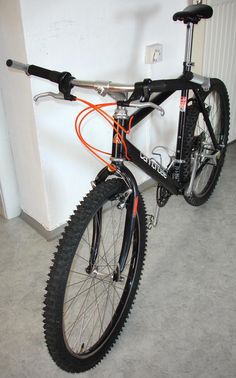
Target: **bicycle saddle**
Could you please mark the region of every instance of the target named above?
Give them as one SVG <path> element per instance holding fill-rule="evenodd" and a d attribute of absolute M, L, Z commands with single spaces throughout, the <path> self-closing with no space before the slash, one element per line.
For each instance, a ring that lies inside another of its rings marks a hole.
<path fill-rule="evenodd" d="M 191 5 L 186 7 L 183 11 L 175 13 L 173 16 L 173 20 L 175 21 L 179 20 L 184 22 L 185 24 L 190 22 L 196 24 L 202 19 L 206 19 L 210 18 L 213 14 L 213 10 L 210 6 L 202 4 L 198 4 L 194 5 Z"/>

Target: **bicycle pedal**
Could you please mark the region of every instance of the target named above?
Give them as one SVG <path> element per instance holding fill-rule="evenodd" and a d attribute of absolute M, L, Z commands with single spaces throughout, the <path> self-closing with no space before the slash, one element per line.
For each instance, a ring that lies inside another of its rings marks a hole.
<path fill-rule="evenodd" d="M 151 214 L 147 214 L 147 229 L 150 230 L 151 230 L 153 226 L 154 216 Z"/>
<path fill-rule="evenodd" d="M 157 204 L 156 208 L 155 213 L 154 215 L 150 214 L 147 214 L 147 229 L 150 230 L 153 228 L 155 228 L 157 226 L 159 219 L 160 208 Z"/>

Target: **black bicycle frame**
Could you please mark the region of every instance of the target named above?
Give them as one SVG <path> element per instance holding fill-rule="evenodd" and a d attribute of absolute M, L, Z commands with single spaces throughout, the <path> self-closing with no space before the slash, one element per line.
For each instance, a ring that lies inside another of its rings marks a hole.
<path fill-rule="evenodd" d="M 173 179 L 173 174 L 170 175 L 169 172 L 158 163 L 148 157 L 143 153 L 128 140 L 125 133 L 121 130 L 118 130 L 122 137 L 127 147 L 127 154 L 130 161 L 132 162 L 149 176 L 168 190 L 172 194 L 178 194 L 182 192 L 181 181 L 180 183 L 178 175 L 177 173 Z M 204 103 L 199 95 L 199 90 L 202 86 L 189 82 L 188 86 L 184 80 L 185 88 L 181 91 L 179 119 L 176 148 L 175 164 L 180 170 L 183 163 L 182 148 L 183 150 L 183 138 L 185 129 L 187 110 L 189 90 L 193 90 L 197 102 L 199 107 L 199 111 L 202 112 L 207 128 L 212 139 L 213 144 L 216 150 L 219 147 L 215 138 L 211 123 L 206 109 Z M 124 147 L 120 140 L 116 138 L 117 134 L 114 130 L 113 139 L 112 159 L 114 165 L 118 165 L 120 169 L 122 159 L 127 159 L 125 155 Z M 134 128 L 137 124 L 151 113 L 155 109 L 148 107 L 136 111 L 132 116 L 131 128 Z M 156 95 L 151 101 L 157 105 L 160 105 L 176 91 L 174 90 L 167 90 L 165 91 Z M 180 89 L 182 77 L 175 80 L 171 80 L 171 86 Z M 125 120 L 118 120 L 127 131 L 130 124 L 130 116 Z M 169 81 L 167 79 L 167 89 Z"/>
<path fill-rule="evenodd" d="M 129 169 L 124 164 L 124 160 L 129 160 L 157 182 L 163 186 L 172 194 L 176 195 L 183 193 L 183 189 L 187 186 L 185 182 L 184 186 L 179 180 L 178 173 L 180 172 L 183 162 L 182 158 L 183 140 L 185 130 L 188 102 L 189 90 L 193 90 L 197 102 L 199 107 L 199 111 L 202 112 L 207 128 L 212 139 L 213 145 L 217 150 L 218 146 L 214 134 L 211 123 L 203 101 L 199 95 L 199 89 L 202 89 L 200 85 L 189 82 L 181 78 L 174 80 L 161 81 L 162 87 L 164 82 L 166 86 L 166 90 L 156 95 L 151 101 L 157 105 L 161 105 L 167 99 L 177 90 L 181 90 L 180 108 L 178 130 L 176 148 L 175 168 L 178 167 L 176 176 L 174 176 L 153 159 L 151 159 L 144 154 L 126 138 L 126 133 L 120 128 L 114 125 L 118 130 L 113 132 L 112 159 L 112 164 L 117 167 L 117 172 L 123 177 L 128 186 L 132 189 L 132 194 L 128 201 L 130 205 L 127 208 L 127 213 L 122 248 L 119 260 L 119 274 L 114 273 L 114 278 L 119 277 L 124 268 L 131 243 L 135 223 L 138 194 L 138 189 L 136 181 Z M 131 117 L 117 117 L 118 123 L 127 131 L 133 128 L 142 120 L 150 114 L 155 109 L 148 107 L 136 111 Z M 108 176 L 115 173 L 105 168 L 100 171 L 95 180 L 96 185 L 101 181 L 105 181 Z M 128 151 L 125 151 L 124 146 L 119 137 L 117 131 L 118 131 L 126 145 Z M 158 86 L 158 81 L 154 84 Z"/>
<path fill-rule="evenodd" d="M 171 193 L 176 195 L 180 192 L 176 181 L 170 176 L 166 170 L 161 168 L 159 164 L 158 165 L 151 159 L 146 156 L 128 140 L 124 136 L 127 147 L 128 156 L 133 163 L 149 176 L 157 182 L 162 185 Z M 151 113 L 155 109 L 151 108 L 145 108 L 136 111 L 133 115 L 133 117 L 131 126 L 132 130 L 137 124 Z M 156 105 L 160 105 L 176 91 L 166 91 L 155 96 L 152 102 L 156 104 Z M 179 132 L 177 140 L 181 137 L 182 139 L 182 136 Z M 182 123 L 182 118 L 180 122 Z M 179 129 L 180 132 L 180 126 Z"/>
<path fill-rule="evenodd" d="M 139 83 L 135 83 L 135 89 L 128 101 L 119 101 L 115 118 L 118 124 L 114 124 L 113 136 L 112 153 L 111 159 L 113 164 L 116 168 L 116 172 L 126 183 L 128 187 L 132 189 L 132 193 L 129 197 L 127 203 L 127 212 L 122 247 L 116 272 L 114 272 L 114 279 L 119 280 L 120 274 L 123 270 L 126 262 L 130 247 L 133 233 L 135 225 L 138 202 L 138 189 L 136 181 L 129 169 L 124 164 L 125 159 L 132 162 L 160 185 L 166 188 L 170 194 L 183 194 L 187 184 L 182 182 L 181 170 L 184 162 L 183 150 L 183 146 L 189 100 L 189 91 L 192 90 L 195 96 L 194 100 L 203 116 L 208 131 L 215 149 L 219 149 L 209 117 L 208 112 L 200 95 L 203 88 L 198 79 L 206 79 L 210 86 L 210 80 L 206 78 L 194 76 L 191 71 L 191 57 L 192 47 L 193 25 L 187 24 L 187 32 L 185 58 L 183 66 L 183 75 L 177 79 L 161 80 L 154 81 L 147 79 Z M 126 109 L 130 103 L 136 100 L 145 99 L 144 101 L 148 101 L 151 93 L 157 93 L 151 101 L 153 104 L 160 105 L 177 91 L 181 91 L 179 117 L 175 159 L 172 162 L 172 168 L 166 169 L 154 159 L 148 157 L 130 142 L 126 137 L 127 132 L 138 124 L 154 110 L 153 107 L 147 107 L 137 110 L 131 117 L 127 116 Z M 96 184 L 105 180 L 111 174 L 115 173 L 105 167 L 98 175 L 95 180 Z M 120 124 L 122 128 L 117 125 Z"/>

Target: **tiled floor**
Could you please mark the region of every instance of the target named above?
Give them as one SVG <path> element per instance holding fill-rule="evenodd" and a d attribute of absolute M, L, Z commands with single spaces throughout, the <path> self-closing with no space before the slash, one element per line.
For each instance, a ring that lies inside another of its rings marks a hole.
<path fill-rule="evenodd" d="M 232 144 L 229 149 L 225 166 L 216 191 L 208 203 L 198 208 L 191 207 L 180 197 L 172 197 L 167 205 L 161 212 L 159 228 L 150 232 L 146 265 L 140 290 L 130 318 L 119 340 L 110 353 L 94 370 L 80 375 L 83 377 L 120 377 L 197 378 L 236 378 L 236 171 L 235 167 L 236 151 L 236 144 Z M 0 376 L 4 378 L 42 377 L 48 378 L 65 377 L 70 375 L 58 369 L 48 355 L 43 337 L 42 324 L 42 305 L 45 283 L 50 262 L 57 241 L 47 242 L 19 218 L 9 221 L 0 219 L 0 264 L 1 276 L 0 325 L 1 329 L 0 346 Z M 152 209 L 154 201 L 154 188 L 144 192 L 147 208 Z"/>

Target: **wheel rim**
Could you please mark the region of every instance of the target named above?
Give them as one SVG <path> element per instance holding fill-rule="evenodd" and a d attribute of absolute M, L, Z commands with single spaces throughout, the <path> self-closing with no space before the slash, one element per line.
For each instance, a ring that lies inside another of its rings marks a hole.
<path fill-rule="evenodd" d="M 215 150 L 209 133 L 203 117 L 202 113 L 200 113 L 197 121 L 194 135 L 195 137 L 201 135 L 203 140 L 199 149 L 198 168 L 198 173 L 194 181 L 193 187 L 193 191 L 196 196 L 200 197 L 204 195 L 212 182 L 217 170 L 217 167 L 221 160 L 218 160 L 216 164 L 213 164 L 212 159 L 204 160 L 203 156 L 206 154 L 213 154 Z M 220 96 L 217 91 L 212 91 L 207 97 L 204 102 L 207 109 L 209 113 L 209 118 L 217 141 L 220 145 L 222 142 L 222 105 Z"/>
<path fill-rule="evenodd" d="M 74 257 L 69 274 L 64 298 L 63 313 L 63 334 L 65 343 L 67 348 L 71 354 L 78 358 L 87 358 L 99 350 L 104 344 L 111 333 L 114 329 L 123 312 L 130 293 L 137 263 L 139 244 L 139 227 L 138 214 L 135 230 L 125 268 L 121 275 L 122 281 L 117 282 L 113 280 L 113 274 L 116 269 L 121 249 L 122 244 L 126 213 L 126 208 L 120 209 L 117 208 L 118 200 L 112 200 L 103 208 L 101 221 L 94 222 L 94 218 L 89 223 L 84 232 Z M 91 272 L 87 273 L 86 269 L 89 265 L 89 259 L 92 243 L 95 237 L 95 223 L 101 232 L 101 236 L 98 254 L 95 263 Z"/>

